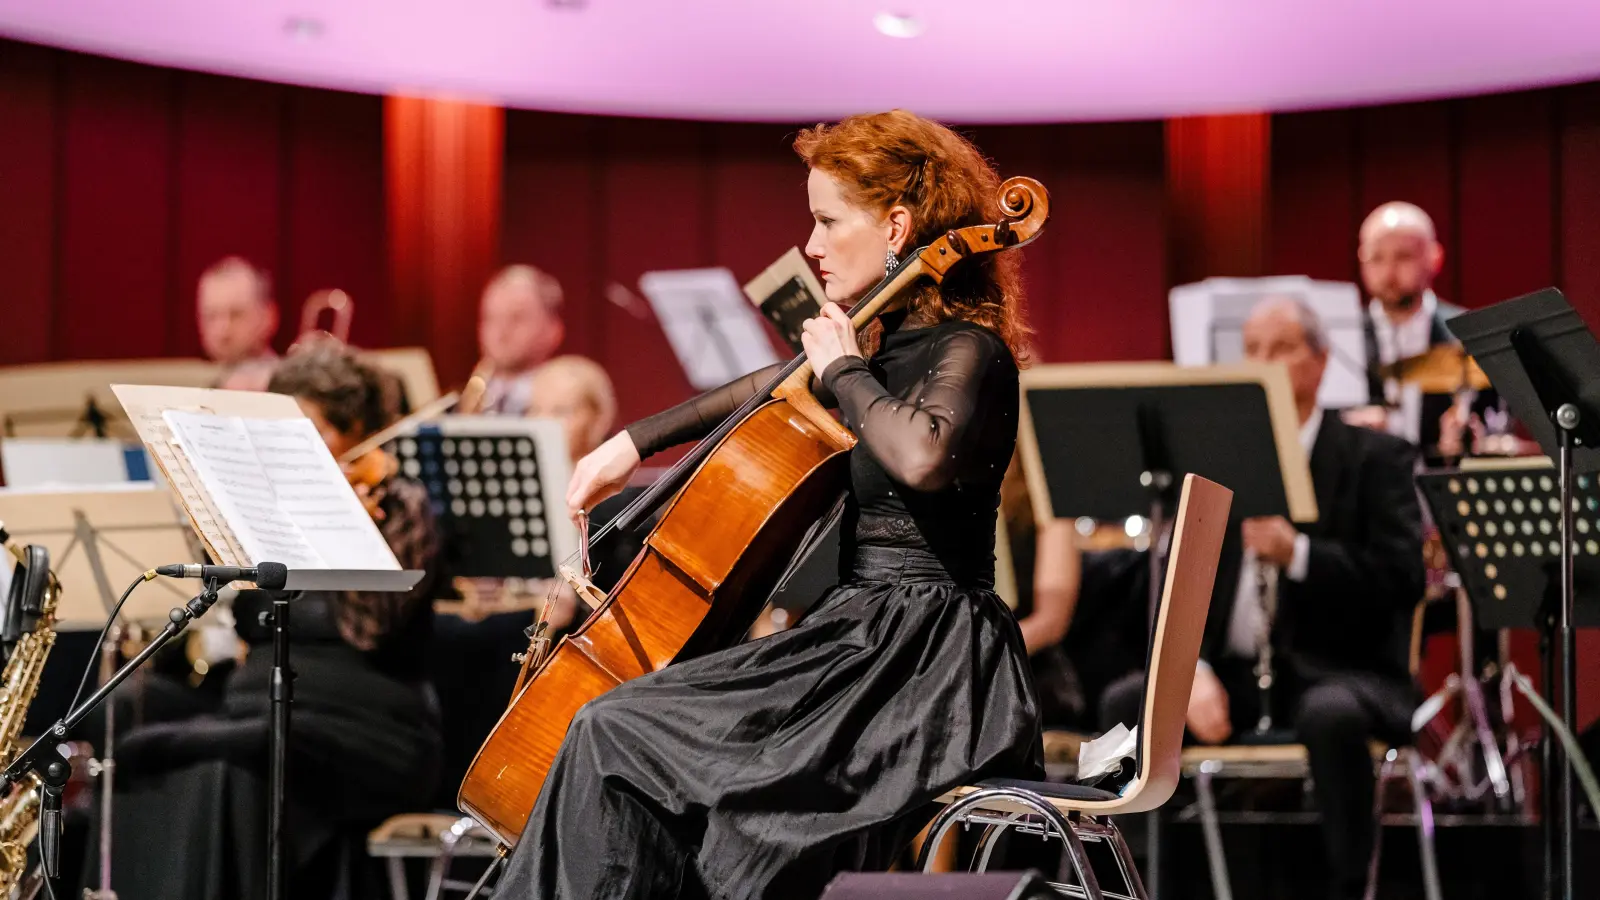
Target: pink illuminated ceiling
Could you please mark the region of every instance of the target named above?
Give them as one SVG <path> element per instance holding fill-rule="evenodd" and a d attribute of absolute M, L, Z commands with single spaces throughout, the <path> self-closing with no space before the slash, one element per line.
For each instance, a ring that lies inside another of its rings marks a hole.
<path fill-rule="evenodd" d="M 429 92 L 553 110 L 701 118 L 807 120 L 897 105 L 960 122 L 1157 117 L 1189 113 L 1331 106 L 1487 91 L 1600 78 L 1600 0 L 743 0 L 0 0 L 0 35 L 131 59 L 266 79 L 376 92 Z M 910 17 L 884 21 L 889 31 L 921 32 L 913 37 L 888 37 L 874 22 L 880 12 Z"/>

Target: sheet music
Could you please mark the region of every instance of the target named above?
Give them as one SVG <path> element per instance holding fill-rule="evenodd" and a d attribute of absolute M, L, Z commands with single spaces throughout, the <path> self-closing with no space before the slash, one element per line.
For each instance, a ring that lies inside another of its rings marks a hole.
<path fill-rule="evenodd" d="M 249 564 L 244 551 L 230 530 L 215 515 L 209 499 L 200 487 L 197 476 L 178 451 L 178 445 L 159 408 L 127 408 L 135 427 L 146 440 L 146 445 L 155 457 L 172 489 L 179 495 L 180 501 L 204 542 L 220 564 L 244 566 Z"/>
<path fill-rule="evenodd" d="M 198 477 L 223 515 L 233 526 L 250 564 L 272 559 L 292 568 L 328 568 L 326 562 L 281 505 L 271 478 L 253 446 L 252 436 L 240 418 L 168 410 L 162 415 Z"/>
<path fill-rule="evenodd" d="M 399 569 L 398 561 L 310 420 L 302 419 L 243 419 L 243 424 L 281 508 L 310 543 L 337 569 Z"/>
<path fill-rule="evenodd" d="M 748 302 L 727 268 L 645 272 L 639 283 L 691 384 L 698 390 L 706 390 L 778 361 L 760 323 L 760 317 Z"/>

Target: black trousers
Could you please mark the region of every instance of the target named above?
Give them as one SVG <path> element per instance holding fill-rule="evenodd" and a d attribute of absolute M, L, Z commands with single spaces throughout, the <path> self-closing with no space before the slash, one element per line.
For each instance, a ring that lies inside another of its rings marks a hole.
<path fill-rule="evenodd" d="M 1376 779 L 1368 740 L 1401 740 L 1407 714 L 1403 692 L 1392 698 L 1367 675 L 1331 675 L 1310 682 L 1280 670 L 1272 700 L 1274 729 L 1283 729 L 1307 749 L 1315 796 L 1322 819 L 1322 835 L 1331 872 L 1332 896 L 1360 898 L 1363 894 L 1370 853 L 1375 835 L 1372 811 Z M 1230 718 L 1235 739 L 1256 729 L 1262 701 L 1252 673 L 1252 661 L 1226 658 L 1213 666 L 1229 697 Z M 1131 727 L 1137 722 L 1144 685 L 1144 672 L 1126 676 L 1108 688 L 1101 702 L 1102 728 L 1121 722 Z"/>

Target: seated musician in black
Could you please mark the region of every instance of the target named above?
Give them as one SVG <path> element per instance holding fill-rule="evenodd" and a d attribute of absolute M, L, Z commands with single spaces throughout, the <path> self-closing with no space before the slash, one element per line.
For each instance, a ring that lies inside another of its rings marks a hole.
<path fill-rule="evenodd" d="M 1409 717 L 1417 700 L 1407 665 L 1410 616 L 1423 591 L 1420 512 L 1412 478 L 1415 449 L 1398 438 L 1345 424 L 1338 414 L 1317 408 L 1317 395 L 1328 354 L 1327 339 L 1314 313 L 1296 300 L 1272 298 L 1255 307 L 1243 328 L 1247 357 L 1288 366 L 1319 511 L 1319 520 L 1300 529 L 1279 516 L 1245 520 L 1230 532 L 1224 546 L 1188 712 L 1189 736 L 1210 745 L 1231 739 L 1298 741 L 1308 749 L 1335 898 L 1362 895 L 1372 839 L 1373 766 L 1368 739 L 1399 743 L 1409 738 Z M 1102 702 L 1102 724 L 1135 723 L 1143 686 L 1142 672 L 1109 688 Z M 1277 735 L 1253 735 L 1263 709 L 1253 672 L 1262 640 L 1269 632 L 1276 680 L 1268 702 Z M 1277 621 L 1266 623 L 1256 577 L 1263 564 L 1279 569 Z"/>
<path fill-rule="evenodd" d="M 839 584 L 792 629 L 670 666 L 623 684 L 584 706 L 573 720 L 495 896 L 501 898 L 816 898 L 837 869 L 886 867 L 946 790 L 988 776 L 1038 777 L 1042 770 L 1035 699 L 1021 635 L 1011 613 L 993 592 L 993 546 L 999 486 L 1016 440 L 1019 377 L 1012 349 L 1023 337 L 1015 259 L 991 255 L 911 293 L 909 310 L 886 321 L 876 351 L 863 358 L 848 318 L 835 304 L 856 301 L 883 277 L 887 264 L 957 227 L 994 221 L 999 178 L 971 144 L 941 125 L 898 110 L 803 131 L 795 147 L 811 169 L 808 185 L 815 226 L 806 252 L 819 263 L 830 304 L 805 327 L 805 350 L 858 442 L 852 452 Z M 626 484 L 644 456 L 708 434 L 767 379 L 762 372 L 632 425 L 577 465 L 567 502 L 576 515 Z"/>

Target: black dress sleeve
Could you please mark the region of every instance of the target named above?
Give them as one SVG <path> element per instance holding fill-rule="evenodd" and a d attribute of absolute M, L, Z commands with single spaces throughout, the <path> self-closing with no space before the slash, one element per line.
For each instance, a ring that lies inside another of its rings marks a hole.
<path fill-rule="evenodd" d="M 846 356 L 832 362 L 822 378 L 844 416 L 844 420 L 893 479 L 912 489 L 924 492 L 942 490 L 954 481 L 959 471 L 958 451 L 979 409 L 984 378 L 993 366 L 1010 363 L 1009 353 L 997 337 L 977 329 L 957 329 L 942 337 L 931 347 L 928 374 L 903 398 L 890 393 L 874 376 L 863 357 Z"/>
<path fill-rule="evenodd" d="M 776 363 L 757 370 L 661 412 L 627 425 L 624 430 L 629 434 L 642 459 L 674 446 L 706 437 L 779 373 L 785 363 Z M 819 379 L 813 378 L 812 390 L 824 406 L 831 408 L 835 403 Z"/>

